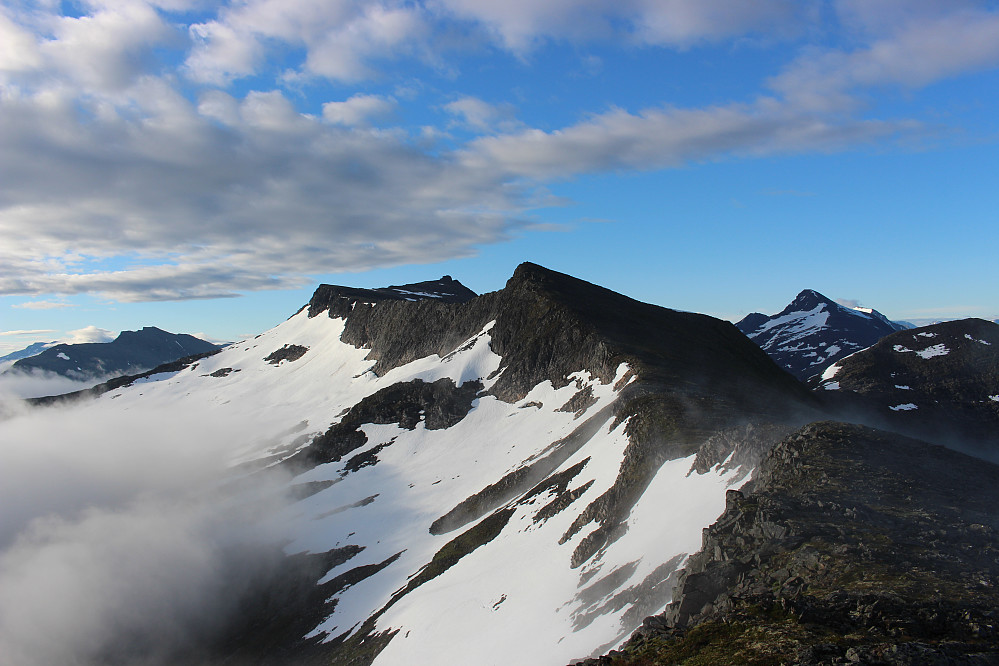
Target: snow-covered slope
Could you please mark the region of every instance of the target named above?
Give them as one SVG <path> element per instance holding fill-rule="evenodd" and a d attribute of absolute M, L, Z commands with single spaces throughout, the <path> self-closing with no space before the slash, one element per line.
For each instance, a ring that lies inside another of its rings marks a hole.
<path fill-rule="evenodd" d="M 852 308 L 840 305 L 813 290 L 804 290 L 781 312 L 771 317 L 754 312 L 737 323 L 738 328 L 755 342 L 781 366 L 803 381 L 822 372 L 830 365 L 841 358 L 873 344 L 886 335 L 905 328 L 904 324 L 890 321 L 876 310 L 865 308 Z"/>
<path fill-rule="evenodd" d="M 107 391 L 85 409 L 95 418 L 141 408 L 178 416 L 208 410 L 228 425 L 232 470 L 252 481 L 259 468 L 286 472 L 289 502 L 275 528 L 291 563 L 303 554 L 326 558 L 324 572 L 309 584 L 318 598 L 306 614 L 316 619 L 299 635 L 283 635 L 282 607 L 270 613 L 266 627 L 230 628 L 249 663 L 299 663 L 314 656 L 325 663 L 426 664 L 557 664 L 606 651 L 627 637 L 646 616 L 664 609 L 682 564 L 700 546 L 701 532 L 725 508 L 725 491 L 740 484 L 757 458 L 740 450 L 742 423 L 798 420 L 810 397 L 730 324 L 707 317 L 650 306 L 537 266 L 523 265 L 502 291 L 453 304 L 408 289 L 405 295 L 322 286 L 310 304 L 276 328 L 179 369 L 156 373 Z M 265 633 L 269 640 L 257 655 L 245 647 Z M 729 437 L 709 439 L 725 428 Z"/>

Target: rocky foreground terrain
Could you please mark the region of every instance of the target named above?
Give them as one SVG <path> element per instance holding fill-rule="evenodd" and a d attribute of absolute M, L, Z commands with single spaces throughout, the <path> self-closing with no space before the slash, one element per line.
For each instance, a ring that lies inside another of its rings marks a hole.
<path fill-rule="evenodd" d="M 865 427 L 821 421 L 807 426 L 784 439 L 768 453 L 750 486 L 728 492 L 725 511 L 703 535 L 703 549 L 691 558 L 674 592 L 674 601 L 663 614 L 648 618 L 620 650 L 578 664 L 811 664 L 999 664 L 999 466 L 938 446 Z"/>

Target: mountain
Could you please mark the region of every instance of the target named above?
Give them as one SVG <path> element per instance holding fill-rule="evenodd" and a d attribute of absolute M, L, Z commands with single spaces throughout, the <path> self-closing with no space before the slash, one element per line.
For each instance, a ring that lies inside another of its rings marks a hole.
<path fill-rule="evenodd" d="M 0 365 L 9 362 L 11 363 L 15 361 L 37 355 L 46 349 L 57 344 L 56 342 L 37 342 L 29 345 L 23 349 L 16 351 L 0 357 Z"/>
<path fill-rule="evenodd" d="M 141 372 L 183 357 L 217 350 L 218 346 L 190 335 L 170 333 L 155 327 L 145 327 L 137 331 L 122 331 L 114 341 L 103 343 L 57 344 L 49 347 L 34 355 L 16 361 L 7 372 L 29 372 L 33 370 L 43 370 L 74 379 L 100 379 L 111 376 Z"/>
<path fill-rule="evenodd" d="M 231 423 L 225 438 L 243 443 L 237 472 L 251 488 L 265 488 L 264 474 L 287 474 L 282 491 L 291 499 L 279 528 L 286 563 L 269 578 L 259 575 L 236 615 L 205 649 L 227 663 L 561 663 L 600 652 L 626 638 L 650 614 L 663 609 L 685 561 L 699 546 L 701 531 L 724 509 L 726 489 L 744 482 L 761 454 L 790 430 L 814 418 L 817 401 L 729 322 L 653 306 L 533 264 L 522 264 L 502 290 L 452 303 L 416 289 L 369 290 L 323 285 L 298 313 L 268 332 L 205 357 L 104 386 L 86 408 L 98 421 L 122 410 L 149 409 L 183 415 L 210 407 L 214 421 Z"/>
<path fill-rule="evenodd" d="M 212 561 L 204 599 L 181 606 L 183 622 L 169 615 L 169 603 L 151 603 L 151 630 L 134 621 L 102 642 L 93 631 L 71 654 L 80 663 L 325 664 L 440 664 L 695 663 L 991 663 L 999 649 L 995 615 L 999 528 L 994 512 L 999 476 L 996 465 L 899 434 L 830 420 L 868 414 L 855 403 L 836 402 L 849 389 L 809 388 L 786 372 L 734 325 L 711 317 L 654 306 L 534 264 L 522 264 L 500 291 L 471 297 L 451 279 L 375 290 L 323 284 L 290 319 L 251 340 L 103 384 L 66 398 L 35 400 L 57 419 L 71 399 L 74 422 L 111 423 L 126 414 L 131 448 L 142 413 L 194 426 L 198 448 L 226 447 L 231 464 L 218 489 L 184 501 L 247 509 L 268 541 L 247 546 L 243 527 L 195 554 L 235 541 L 237 555 L 224 567 Z M 940 385 L 934 400 L 982 400 L 978 387 L 996 387 L 993 331 L 980 327 L 896 332 L 897 355 Z M 847 381 L 850 365 L 878 347 L 842 360 L 826 379 Z M 815 303 L 803 323 L 836 319 L 827 303 Z M 151 586 L 158 571 L 131 584 L 112 576 L 122 590 Z M 971 411 L 965 420 L 988 419 L 988 412 Z M 142 607 L 128 596 L 129 615 Z M 170 627 L 166 648 L 157 632 Z M 943 428 L 934 437 L 957 441 Z"/>
<path fill-rule="evenodd" d="M 783 311 L 772 316 L 752 312 L 735 325 L 772 357 L 775 362 L 802 381 L 822 372 L 827 367 L 841 358 L 873 344 L 886 335 L 905 328 L 905 324 L 890 321 L 875 309 L 843 307 L 814 290 L 805 289 Z"/>
<path fill-rule="evenodd" d="M 581 663 L 585 666 L 671 664 L 873 664 L 921 666 L 925 664 L 999 664 L 999 585 L 999 518 L 994 509 L 999 499 L 999 466 L 938 446 L 865 427 L 820 421 L 791 434 L 770 451 L 749 486 L 728 492 L 724 513 L 704 534 L 702 550 L 690 559 L 665 613 L 650 618 L 619 650 Z"/>
<path fill-rule="evenodd" d="M 869 348 L 839 360 L 811 382 L 816 391 L 831 408 L 871 424 L 943 443 L 953 440 L 955 446 L 995 454 L 999 443 L 999 324 L 973 318 L 946 322 L 890 334 Z"/>

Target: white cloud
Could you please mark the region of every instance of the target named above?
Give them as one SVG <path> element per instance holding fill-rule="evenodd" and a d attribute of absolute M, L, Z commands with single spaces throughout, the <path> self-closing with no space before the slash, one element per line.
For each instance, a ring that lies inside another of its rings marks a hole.
<path fill-rule="evenodd" d="M 0 6 L 0 71 L 30 71 L 42 65 L 42 58 L 38 48 L 37 40 L 32 33 L 24 29 L 7 16 L 4 8 Z"/>
<path fill-rule="evenodd" d="M 905 3 L 883 2 L 862 11 L 857 3 L 848 3 L 844 9 L 846 20 L 861 24 L 870 40 L 852 51 L 835 49 L 810 52 L 800 57 L 771 81 L 771 87 L 798 106 L 827 110 L 848 108 L 856 104 L 858 89 L 882 86 L 922 87 L 937 81 L 999 64 L 999 12 L 960 8 L 943 13 L 938 3 L 927 2 L 910 7 Z"/>
<path fill-rule="evenodd" d="M 305 73 L 345 81 L 354 81 L 372 76 L 371 60 L 380 60 L 411 52 L 426 37 L 427 25 L 421 9 L 401 2 L 381 2 L 361 3 L 350 0 L 250 0 L 222 8 L 217 18 L 189 27 L 196 46 L 185 62 L 188 72 L 196 80 L 217 84 L 253 74 L 264 61 L 272 43 L 279 43 L 297 48 L 304 47 L 306 54 L 301 66 Z"/>
<path fill-rule="evenodd" d="M 516 52 L 526 51 L 545 39 L 564 39 L 582 41 L 627 38 L 641 43 L 684 48 L 700 42 L 717 40 L 759 30 L 771 33 L 778 32 L 797 22 L 801 4 L 782 0 L 765 0 L 749 3 L 734 3 L 722 0 L 551 0 L 542 3 L 531 0 L 508 0 L 504 2 L 492 2 L 488 0 L 433 0 L 429 6 L 484 25 L 504 47 Z"/>
<path fill-rule="evenodd" d="M 90 343 L 100 343 L 109 342 L 116 337 L 116 333 L 92 325 L 76 330 L 68 331 L 68 337 L 61 341 L 71 344 Z"/>
<path fill-rule="evenodd" d="M 30 301 L 25 303 L 15 304 L 10 307 L 22 309 L 37 310 L 64 309 L 76 306 L 70 303 L 49 301 Z"/>
<path fill-rule="evenodd" d="M 0 331 L 0 336 L 34 336 L 56 332 L 52 329 L 33 329 L 31 330 L 18 330 Z"/>
<path fill-rule="evenodd" d="M 769 99 L 763 99 L 753 105 L 732 105 L 699 109 L 650 109 L 637 114 L 615 109 L 559 131 L 547 132 L 531 129 L 516 134 L 476 139 L 464 154 L 464 162 L 473 169 L 494 169 L 515 176 L 542 179 L 567 178 L 578 174 L 604 171 L 677 167 L 684 164 L 733 156 L 758 156 L 819 150 L 835 150 L 889 136 L 908 127 L 875 121 L 835 121 L 803 112 Z"/>
<path fill-rule="evenodd" d="M 448 156 L 433 156 L 410 144 L 405 134 L 389 131 L 344 129 L 299 113 L 280 92 L 251 93 L 241 100 L 219 93 L 205 94 L 196 109 L 161 79 L 146 77 L 130 91 L 136 101 L 119 109 L 100 101 L 91 117 L 82 122 L 77 111 L 80 100 L 61 94 L 11 95 L 0 98 L 0 231 L 6 240 L 0 251 L 0 293 L 28 294 L 101 292 L 120 300 L 211 298 L 251 290 L 301 285 L 304 275 L 468 256 L 476 245 L 504 239 L 514 221 L 517 191 L 504 191 L 494 173 L 464 171 Z M 91 268 L 87 262 L 131 255 L 136 259 L 114 270 Z"/>
<path fill-rule="evenodd" d="M 463 123 L 473 129 L 484 132 L 494 132 L 498 130 L 508 132 L 517 128 L 519 124 L 514 117 L 514 111 L 511 105 L 492 105 L 478 98 L 469 96 L 464 96 L 458 99 L 448 103 L 444 107 L 445 111 L 461 119 Z"/>
<path fill-rule="evenodd" d="M 323 104 L 323 118 L 331 123 L 348 126 L 365 126 L 375 119 L 385 118 L 397 107 L 394 99 L 378 95 L 364 94 L 357 94 L 342 102 L 330 102 Z"/>

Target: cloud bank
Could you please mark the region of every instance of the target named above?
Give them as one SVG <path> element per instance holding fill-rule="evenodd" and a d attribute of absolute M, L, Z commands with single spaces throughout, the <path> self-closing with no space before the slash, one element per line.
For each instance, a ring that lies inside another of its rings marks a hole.
<path fill-rule="evenodd" d="M 808 3 L 773 0 L 734 6 L 721 0 L 555 0 L 550 2 L 455 0 L 396 1 L 312 0 L 224 2 L 212 9 L 186 0 L 94 0 L 80 5 L 81 16 L 62 14 L 57 4 L 11 4 L 0 9 L 0 295 L 98 294 L 122 302 L 230 297 L 240 292 L 301 286 L 315 275 L 466 257 L 529 228 L 530 209 L 553 202 L 543 194 L 547 183 L 593 173 L 674 168 L 698 162 L 856 148 L 928 131 L 922 121 L 865 114 L 866 91 L 887 86 L 910 90 L 999 64 L 999 13 L 987 2 L 856 0 Z M 435 81 L 449 78 L 465 56 L 490 48 L 528 66 L 546 44 L 609 45 L 681 51 L 740 42 L 780 43 L 790 55 L 752 97 L 689 108 L 665 104 L 635 109 L 591 109 L 588 116 L 555 129 L 525 125 L 512 105 L 454 91 L 430 105 L 431 121 L 411 121 L 407 95 L 376 94 L 359 89 L 404 65 Z M 303 90 L 343 89 L 309 108 Z M 837 35 L 836 41 L 812 41 L 809 36 L 824 31 Z M 458 126 L 473 136 L 457 139 L 448 132 Z"/>
<path fill-rule="evenodd" d="M 194 413 L 182 423 L 151 410 L 106 411 L 78 406 L 25 411 L 0 422 L 0 597 L 0 652 L 9 666 L 118 663 L 166 664 L 183 663 L 188 651 L 198 652 L 213 630 L 225 625 L 256 581 L 265 578 L 279 553 L 267 522 L 268 508 L 279 508 L 276 480 L 262 479 L 237 497 L 220 489 L 237 424 L 220 422 L 217 414 Z"/>

